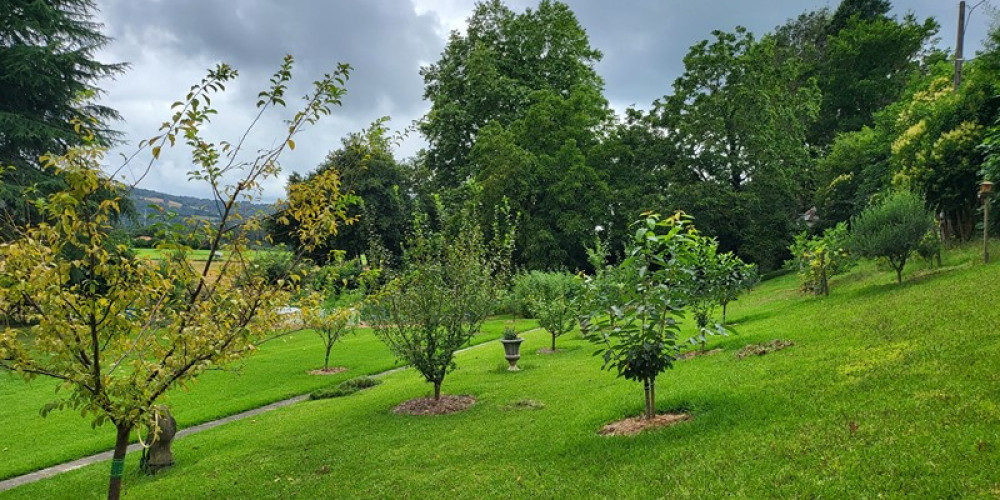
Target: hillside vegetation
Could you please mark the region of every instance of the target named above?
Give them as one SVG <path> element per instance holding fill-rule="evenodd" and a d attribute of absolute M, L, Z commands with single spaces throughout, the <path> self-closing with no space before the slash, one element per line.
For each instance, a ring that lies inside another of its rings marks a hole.
<path fill-rule="evenodd" d="M 642 411 L 641 387 L 601 371 L 589 344 L 572 333 L 560 340 L 565 351 L 546 356 L 534 354 L 549 341 L 545 332 L 528 333 L 520 373 L 506 373 L 499 346 L 489 346 L 459 354 L 459 369 L 448 380 L 450 394 L 474 394 L 479 402 L 466 412 L 438 417 L 401 416 L 390 411 L 401 401 L 426 394 L 429 387 L 410 370 L 390 375 L 381 385 L 349 397 L 304 403 L 183 439 L 174 445 L 179 465 L 162 475 L 147 478 L 136 473 L 137 457 L 129 457 L 127 497 L 220 498 L 421 497 L 433 489 L 457 498 L 646 497 L 698 498 L 711 497 L 991 497 L 1000 495 L 1000 360 L 1000 306 L 1000 264 L 980 265 L 975 249 L 947 252 L 942 269 L 913 266 L 902 285 L 869 263 L 833 280 L 832 295 L 819 298 L 800 294 L 794 275 L 769 281 L 730 307 L 738 335 L 713 340 L 709 347 L 723 347 L 722 353 L 685 360 L 659 378 L 658 411 L 689 411 L 693 420 L 633 437 L 603 437 L 596 433 L 604 424 Z M 97 497 L 105 490 L 106 463 L 9 491 L 4 498 Z M 795 345 L 775 353 L 738 359 L 734 354 L 744 346 L 776 339 L 791 340 Z"/>

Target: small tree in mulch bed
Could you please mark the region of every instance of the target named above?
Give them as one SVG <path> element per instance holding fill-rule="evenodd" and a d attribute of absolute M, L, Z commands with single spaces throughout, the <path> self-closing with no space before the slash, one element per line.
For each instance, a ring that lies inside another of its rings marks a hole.
<path fill-rule="evenodd" d="M 603 356 L 605 369 L 614 368 L 621 377 L 643 383 L 645 399 L 645 419 L 655 418 L 655 381 L 660 373 L 672 367 L 678 352 L 677 337 L 679 329 L 676 319 L 681 313 L 684 295 L 683 282 L 695 271 L 697 247 L 706 241 L 697 234 L 687 217 L 681 213 L 665 219 L 656 214 L 648 213 L 635 224 L 634 237 L 626 253 L 626 257 L 618 266 L 602 271 L 588 281 L 588 287 L 594 296 L 587 303 L 598 305 L 591 312 L 589 322 L 593 333 L 587 337 L 602 347 L 594 354 Z M 618 285 L 609 287 L 601 279 L 613 279 Z"/>
<path fill-rule="evenodd" d="M 342 255 L 338 254 L 335 258 L 337 263 L 322 268 L 316 273 L 322 276 L 311 290 L 307 291 L 299 301 L 301 328 L 313 330 L 322 340 L 324 347 L 324 364 L 320 374 L 336 373 L 345 369 L 331 369 L 329 364 L 332 348 L 343 336 L 355 333 L 360 325 L 360 312 L 366 293 L 372 283 L 377 279 L 380 272 L 379 268 L 365 266 L 365 270 L 355 278 L 356 288 L 348 289 L 346 280 L 341 279 L 343 269 L 349 265 L 342 260 Z"/>
<path fill-rule="evenodd" d="M 496 219 L 504 224 L 495 224 L 492 241 L 486 241 L 474 207 L 468 207 L 451 217 L 443 216 L 444 228 L 430 230 L 427 217 L 418 215 L 415 221 L 415 233 L 406 247 L 403 269 L 384 286 L 371 308 L 371 322 L 377 337 L 384 342 L 399 359 L 412 365 L 434 388 L 434 400 L 441 400 L 441 386 L 446 374 L 455 369 L 454 352 L 469 342 L 496 306 L 505 287 L 514 238 L 514 223 L 508 212 L 500 212 Z M 444 214 L 444 208 L 438 205 L 438 214 Z"/>
<path fill-rule="evenodd" d="M 344 336 L 355 332 L 358 326 L 358 309 L 354 306 L 329 307 L 325 304 L 326 298 L 325 294 L 319 291 L 312 291 L 303 297 L 299 303 L 302 321 L 302 328 L 313 330 L 322 340 L 324 347 L 324 364 L 321 373 L 332 373 L 329 365 L 330 357 L 333 346 Z"/>

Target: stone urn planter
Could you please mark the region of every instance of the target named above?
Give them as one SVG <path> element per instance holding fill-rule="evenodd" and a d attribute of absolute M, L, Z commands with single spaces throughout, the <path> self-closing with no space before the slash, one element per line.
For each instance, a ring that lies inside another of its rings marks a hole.
<path fill-rule="evenodd" d="M 503 345 L 505 353 L 505 358 L 509 364 L 508 371 L 519 371 L 517 364 L 517 362 L 520 358 L 520 344 L 525 340 L 522 338 L 507 339 L 505 338 L 500 340 Z"/>

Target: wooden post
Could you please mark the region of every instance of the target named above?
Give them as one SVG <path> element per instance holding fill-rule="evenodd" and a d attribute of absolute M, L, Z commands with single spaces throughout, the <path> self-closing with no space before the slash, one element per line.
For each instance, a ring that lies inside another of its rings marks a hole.
<path fill-rule="evenodd" d="M 985 180 L 980 183 L 979 193 L 978 194 L 983 204 L 983 253 L 984 263 L 989 263 L 988 235 L 989 227 L 989 209 L 990 199 L 993 192 L 993 184 L 990 180 Z"/>
<path fill-rule="evenodd" d="M 988 194 L 983 197 L 983 211 L 984 215 L 983 224 L 983 253 L 984 263 L 989 263 L 988 233 L 989 225 L 989 210 L 990 200 Z"/>

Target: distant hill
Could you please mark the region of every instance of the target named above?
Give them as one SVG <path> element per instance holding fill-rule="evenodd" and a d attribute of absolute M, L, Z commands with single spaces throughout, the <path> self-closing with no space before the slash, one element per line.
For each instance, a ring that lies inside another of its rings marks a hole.
<path fill-rule="evenodd" d="M 138 215 L 137 219 L 141 224 L 152 219 L 157 219 L 158 211 L 150 205 L 162 208 L 164 211 L 176 213 L 179 218 L 194 217 L 217 220 L 220 212 L 218 204 L 214 200 L 180 195 L 174 195 L 146 189 L 135 188 L 132 192 L 131 197 Z M 269 214 L 273 212 L 275 207 L 271 204 L 253 203 L 240 203 L 239 212 L 246 217 L 261 212 Z"/>

